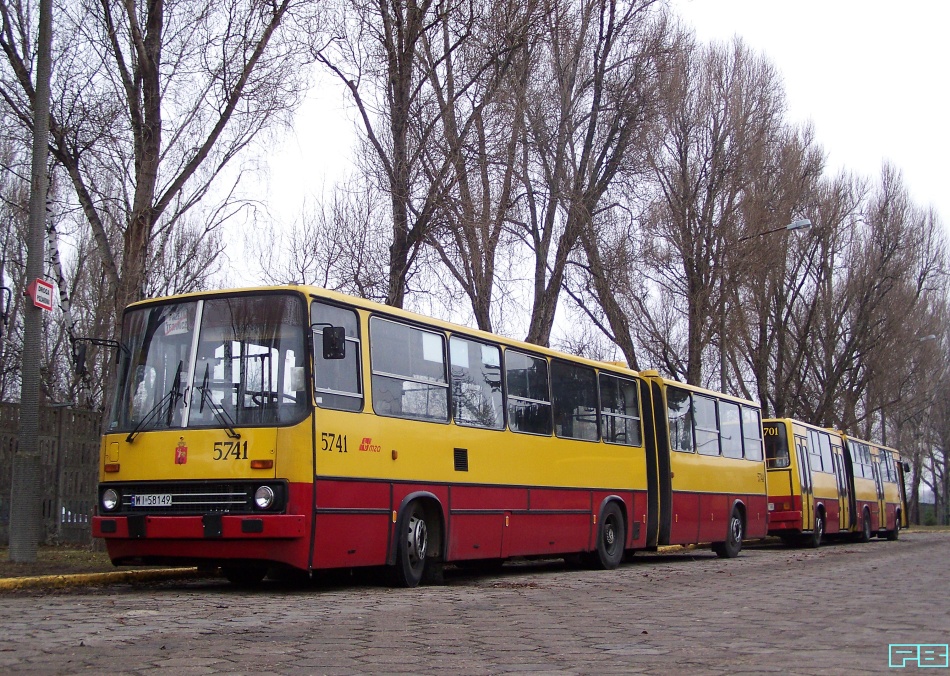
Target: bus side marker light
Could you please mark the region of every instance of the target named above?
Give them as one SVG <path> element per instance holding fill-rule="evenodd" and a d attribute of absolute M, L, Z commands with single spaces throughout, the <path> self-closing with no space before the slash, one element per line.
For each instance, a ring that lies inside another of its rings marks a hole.
<path fill-rule="evenodd" d="M 103 470 L 107 473 L 116 473 L 120 471 L 120 463 L 106 463 Z"/>
<path fill-rule="evenodd" d="M 398 453 L 394 448 L 391 453 L 392 460 L 396 460 L 398 456 Z"/>
<path fill-rule="evenodd" d="M 256 459 L 251 461 L 251 469 L 269 469 L 273 468 L 274 462 L 272 459 Z"/>
<path fill-rule="evenodd" d="M 397 514 L 396 510 L 393 510 L 392 515 L 392 522 L 395 524 L 397 520 Z"/>

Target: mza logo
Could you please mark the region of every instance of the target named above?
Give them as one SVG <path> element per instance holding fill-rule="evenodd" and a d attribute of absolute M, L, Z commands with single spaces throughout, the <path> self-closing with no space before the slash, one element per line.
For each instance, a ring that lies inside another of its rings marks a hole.
<path fill-rule="evenodd" d="M 911 666 L 922 668 L 947 668 L 950 663 L 950 644 L 889 644 L 889 668 L 904 668 Z"/>
<path fill-rule="evenodd" d="M 182 465 L 187 463 L 187 446 L 184 441 L 183 437 L 180 437 L 179 442 L 175 449 L 175 464 Z"/>
<path fill-rule="evenodd" d="M 359 447 L 360 451 L 376 452 L 377 453 L 381 451 L 381 446 L 372 444 L 372 438 L 368 437 L 364 437 Z"/>

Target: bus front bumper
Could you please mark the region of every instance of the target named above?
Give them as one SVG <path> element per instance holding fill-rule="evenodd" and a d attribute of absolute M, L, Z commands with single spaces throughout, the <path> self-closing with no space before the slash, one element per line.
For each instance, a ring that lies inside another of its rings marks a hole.
<path fill-rule="evenodd" d="M 92 536 L 108 539 L 193 539 L 294 539 L 306 536 L 306 518 L 302 515 L 262 514 L 245 515 L 214 514 L 184 516 L 135 515 L 129 516 L 94 516 L 92 520 Z"/>

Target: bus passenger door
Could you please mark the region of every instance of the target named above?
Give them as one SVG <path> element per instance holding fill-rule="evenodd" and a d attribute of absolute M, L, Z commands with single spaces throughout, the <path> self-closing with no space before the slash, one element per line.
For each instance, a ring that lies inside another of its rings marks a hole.
<path fill-rule="evenodd" d="M 876 525 L 874 515 L 872 515 L 872 529 L 875 530 L 886 528 L 886 505 L 884 495 L 883 481 L 877 456 L 872 456 L 872 461 L 871 465 L 877 493 L 877 521 Z"/>
<path fill-rule="evenodd" d="M 811 477 L 811 471 L 808 456 L 805 437 L 801 436 L 795 435 L 794 440 L 800 478 L 801 491 L 802 525 L 803 530 L 811 530 L 814 526 L 814 500 Z"/>
<path fill-rule="evenodd" d="M 838 488 L 839 526 L 839 531 L 847 531 L 850 527 L 851 511 L 850 484 L 847 478 L 847 473 L 841 447 L 833 444 L 832 449 L 832 455 L 836 479 Z"/>

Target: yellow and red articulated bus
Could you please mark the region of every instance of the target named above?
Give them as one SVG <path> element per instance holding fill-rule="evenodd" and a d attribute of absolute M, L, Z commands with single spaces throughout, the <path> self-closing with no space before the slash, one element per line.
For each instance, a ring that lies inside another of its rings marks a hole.
<path fill-rule="evenodd" d="M 800 542 L 816 548 L 826 536 L 846 536 L 866 540 L 879 530 L 890 539 L 896 539 L 899 527 L 906 526 L 903 492 L 902 464 L 896 451 L 853 440 L 839 431 L 820 428 L 801 421 L 785 418 L 764 420 L 763 424 L 768 472 L 769 534 L 781 537 L 787 543 Z M 872 462 L 871 448 L 885 463 L 883 470 Z M 877 516 L 889 509 L 891 517 L 886 526 Z"/>
<path fill-rule="evenodd" d="M 855 485 L 853 508 L 856 516 L 851 529 L 859 541 L 866 542 L 874 535 L 892 540 L 898 539 L 900 528 L 907 526 L 905 487 L 903 473 L 905 468 L 897 450 L 843 434 L 846 452 L 846 463 L 850 463 Z"/>
<path fill-rule="evenodd" d="M 759 405 L 614 365 L 582 359 L 314 287 L 292 286 L 191 294 L 136 303 L 125 310 L 114 403 L 102 443 L 98 511 L 92 523 L 114 563 L 218 566 L 233 583 L 254 583 L 275 567 L 304 571 L 388 565 L 397 585 L 415 586 L 424 578 L 439 579 L 443 563 L 499 562 L 512 557 L 563 556 L 607 569 L 618 566 L 626 552 L 669 544 L 710 543 L 722 557 L 736 556 L 745 537 L 763 537 L 767 530 L 764 456 Z"/>

